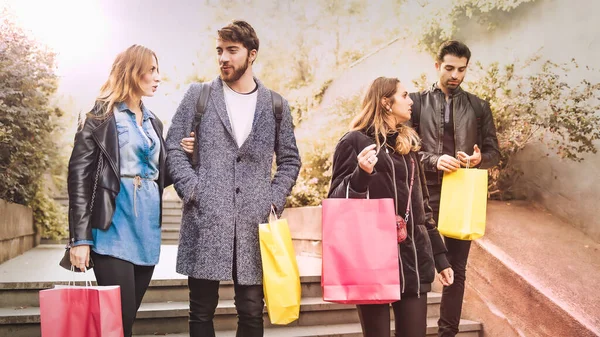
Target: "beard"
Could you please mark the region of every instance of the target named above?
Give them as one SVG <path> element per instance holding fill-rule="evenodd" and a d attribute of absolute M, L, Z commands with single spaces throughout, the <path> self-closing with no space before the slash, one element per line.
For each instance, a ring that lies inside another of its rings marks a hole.
<path fill-rule="evenodd" d="M 445 81 L 445 87 L 451 91 L 453 91 L 455 90 L 461 85 L 462 81 L 463 80 L 455 80 L 449 79 Z M 454 82 L 456 82 L 456 84 L 452 83 L 450 83 L 451 81 Z"/>
<path fill-rule="evenodd" d="M 231 66 L 231 67 L 233 71 L 230 70 L 230 71 L 229 75 L 226 74 L 222 68 L 220 68 L 221 77 L 224 82 L 228 83 L 232 83 L 238 81 L 245 73 L 248 68 L 250 62 L 248 57 L 245 63 L 239 68 L 235 68 L 235 66 Z"/>

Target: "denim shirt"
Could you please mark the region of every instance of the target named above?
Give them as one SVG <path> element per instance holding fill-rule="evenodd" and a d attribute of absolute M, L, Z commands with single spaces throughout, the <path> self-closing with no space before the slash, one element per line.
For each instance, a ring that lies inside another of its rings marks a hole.
<path fill-rule="evenodd" d="M 107 230 L 92 229 L 93 241 L 87 244 L 92 244 L 92 250 L 99 254 L 112 256 L 139 265 L 157 265 L 160 252 L 161 235 L 160 224 L 160 200 L 158 186 L 155 181 L 159 174 L 160 139 L 153 127 L 151 121 L 154 116 L 142 105 L 143 119 L 141 129 L 137 124 L 135 114 L 129 110 L 126 104 L 122 102 L 115 105 L 114 113 L 117 127 L 120 158 L 120 168 L 121 182 L 120 191 L 115 199 L 116 206 L 111 225 Z"/>

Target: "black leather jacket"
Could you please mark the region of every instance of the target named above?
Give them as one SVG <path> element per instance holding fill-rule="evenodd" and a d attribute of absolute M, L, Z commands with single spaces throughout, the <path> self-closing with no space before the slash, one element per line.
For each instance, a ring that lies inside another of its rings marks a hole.
<path fill-rule="evenodd" d="M 473 148 L 476 143 L 481 151 L 482 161 L 477 167 L 483 169 L 487 169 L 499 164 L 500 154 L 493 117 L 488 103 L 472 94 L 467 93 L 459 87 L 455 91 L 453 95 L 453 110 L 455 151 L 463 151 L 469 155 L 473 155 Z M 422 147 L 419 153 L 425 170 L 428 185 L 438 185 L 442 182 L 443 172 L 437 170 L 436 164 L 443 151 L 443 133 L 444 125 L 441 112 L 445 109 L 445 95 L 435 83 L 431 88 L 421 92 L 409 94 L 414 103 L 412 109 L 413 119 L 417 113 L 418 125 L 413 125 L 413 120 L 406 123 L 414 127 L 422 139 Z M 473 104 L 480 104 L 479 110 L 483 113 L 478 117 Z"/>
<path fill-rule="evenodd" d="M 106 230 L 110 225 L 115 209 L 115 199 L 120 190 L 120 178 L 119 147 L 115 117 L 111 114 L 107 119 L 86 118 L 84 125 L 75 135 L 74 146 L 68 165 L 69 226 L 70 243 L 83 240 L 92 240 L 92 228 Z M 161 199 L 161 214 L 162 212 L 162 193 L 165 186 L 171 185 L 165 165 L 166 154 L 163 136 L 163 125 L 157 117 L 150 120 L 160 140 L 161 144 L 159 159 L 159 176 L 157 182 Z M 92 211 L 90 208 L 97 172 L 98 174 L 97 184 Z M 97 103 L 91 114 L 98 115 L 102 109 Z M 103 159 L 103 165 L 98 169 L 101 155 Z"/>

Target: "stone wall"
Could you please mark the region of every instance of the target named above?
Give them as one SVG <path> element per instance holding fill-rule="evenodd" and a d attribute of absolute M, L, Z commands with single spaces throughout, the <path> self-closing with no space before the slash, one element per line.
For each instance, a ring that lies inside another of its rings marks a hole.
<path fill-rule="evenodd" d="M 0 199 L 0 263 L 4 262 L 19 255 L 36 246 L 40 241 L 33 224 L 33 214 L 30 208 L 21 205 L 10 203 Z"/>

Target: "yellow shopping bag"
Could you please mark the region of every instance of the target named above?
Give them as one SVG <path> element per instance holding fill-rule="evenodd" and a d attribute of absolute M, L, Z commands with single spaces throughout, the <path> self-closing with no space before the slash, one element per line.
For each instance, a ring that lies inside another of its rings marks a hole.
<path fill-rule="evenodd" d="M 301 294 L 301 287 L 298 267 L 287 220 L 283 219 L 277 219 L 275 215 L 273 221 L 270 216 L 269 223 L 259 225 L 259 234 L 263 273 L 263 281 L 264 295 L 270 322 L 273 324 L 287 324 L 292 322 L 299 318 Z"/>
<path fill-rule="evenodd" d="M 487 184 L 488 174 L 487 170 L 477 169 L 465 169 L 461 168 L 454 172 L 444 174 L 441 191 L 440 207 L 439 212 L 438 229 L 441 234 L 447 237 L 463 240 L 474 240 L 483 236 L 485 232 L 487 197 Z"/>

